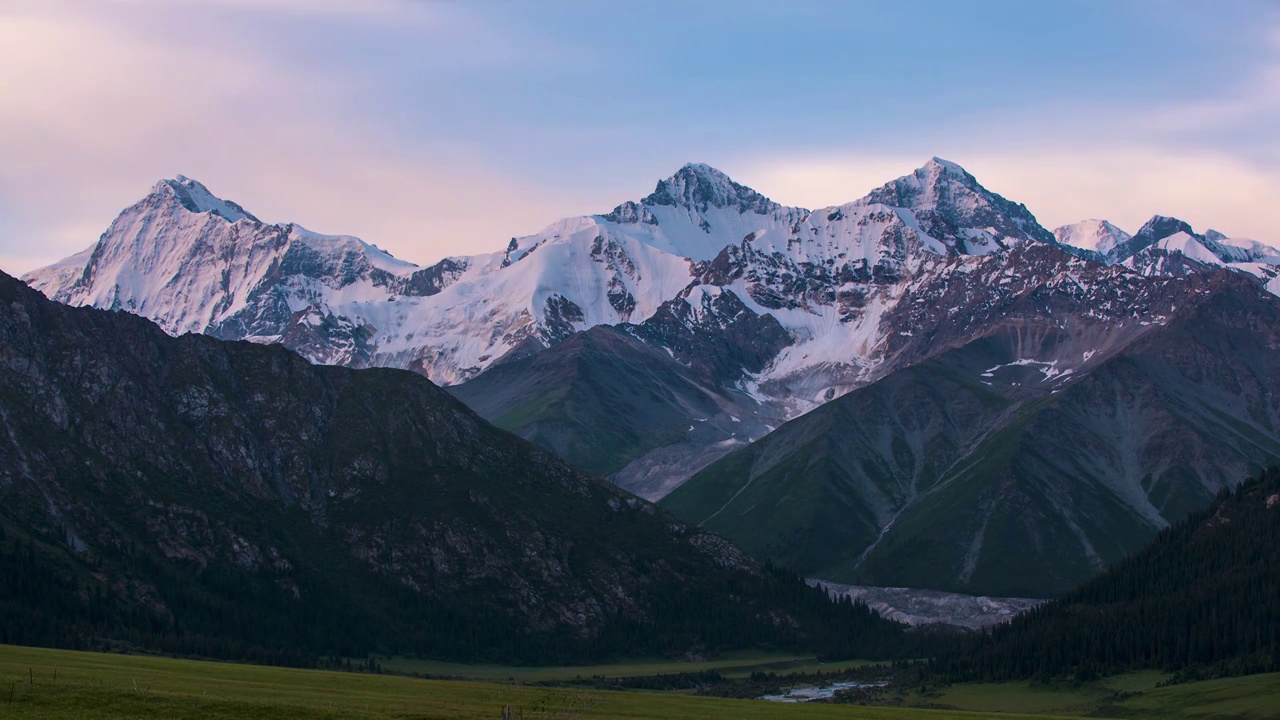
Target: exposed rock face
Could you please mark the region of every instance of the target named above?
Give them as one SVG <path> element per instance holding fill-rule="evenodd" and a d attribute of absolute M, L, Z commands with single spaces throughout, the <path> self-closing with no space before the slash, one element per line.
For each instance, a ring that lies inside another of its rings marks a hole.
<path fill-rule="evenodd" d="M 641 201 L 642 206 L 672 206 L 705 213 L 712 208 L 736 210 L 740 214 L 750 213 L 765 216 L 789 209 L 783 207 L 750 188 L 740 185 L 721 172 L 704 164 L 688 164 L 671 177 L 658 183 L 654 192 Z"/>

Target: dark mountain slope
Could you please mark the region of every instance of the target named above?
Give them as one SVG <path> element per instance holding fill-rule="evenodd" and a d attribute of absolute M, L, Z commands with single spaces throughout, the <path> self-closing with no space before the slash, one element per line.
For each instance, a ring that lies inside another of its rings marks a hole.
<path fill-rule="evenodd" d="M 574 461 L 586 470 L 604 475 L 616 472 L 647 449 L 683 438 L 690 414 L 705 415 L 718 413 L 717 392 L 697 383 L 670 357 L 615 328 L 602 326 L 575 335 L 558 345 L 523 358 L 503 362 L 469 383 L 449 388 L 449 392 L 495 423 Z"/>
<path fill-rule="evenodd" d="M 748 312 L 734 294 L 724 292 L 698 319 L 689 319 L 689 306 L 682 300 L 670 301 L 651 319 L 640 325 L 598 326 L 576 334 L 561 343 L 498 363 L 475 379 L 447 390 L 491 422 L 549 449 L 590 472 L 611 476 L 622 486 L 646 498 L 661 497 L 677 479 L 767 432 L 769 415 L 752 397 L 732 387 L 745 368 L 758 371 L 789 339 L 773 318 Z"/>
<path fill-rule="evenodd" d="M 1240 486 L 1234 493 L 1222 492 L 1209 507 L 1158 534 L 1150 545 L 1079 588 L 938 659 L 939 670 L 962 679 L 1003 679 L 1060 676 L 1073 673 L 1083 678 L 1136 668 L 1180 669 L 1188 676 L 1272 671 L 1280 667 L 1280 550 L 1280 471 L 1272 470 Z"/>
<path fill-rule="evenodd" d="M 714 463 L 663 500 L 663 505 L 682 517 L 726 535 L 757 556 L 770 558 L 808 576 L 852 583 L 914 587 L 1008 596 L 1047 596 L 1068 589 L 1142 545 L 1162 527 L 1207 503 L 1220 488 L 1280 460 L 1280 307 L 1247 280 L 1222 272 L 1208 280 L 1164 326 L 1133 323 L 1114 336 L 1082 343 L 1069 327 L 1043 322 L 1006 323 L 991 334 L 853 392 L 787 424 L 761 440 Z M 1073 373 L 1056 373 L 1056 359 L 1075 357 Z"/>
<path fill-rule="evenodd" d="M 795 579 L 762 568 L 721 538 L 682 524 L 653 506 L 571 468 L 552 455 L 489 425 L 442 390 L 410 371 L 315 367 L 288 350 L 193 335 L 171 338 L 150 322 L 124 313 L 71 308 L 49 301 L 12 278 L 0 276 L 0 575 L 7 579 L 0 603 L 0 642 L 74 644 L 103 639 L 180 652 L 297 662 L 330 653 L 420 652 L 444 657 L 543 660 L 762 645 L 884 652 L 900 632 L 861 608 L 833 605 Z"/>
<path fill-rule="evenodd" d="M 992 424 L 1008 403 L 975 381 L 966 382 L 943 371 L 942 363 L 930 363 L 903 371 L 786 424 L 762 440 L 717 462 L 676 490 L 662 502 L 674 512 L 739 535 L 742 546 L 811 575 L 853 563 L 877 537 L 915 485 L 927 490 L 981 429 Z"/>

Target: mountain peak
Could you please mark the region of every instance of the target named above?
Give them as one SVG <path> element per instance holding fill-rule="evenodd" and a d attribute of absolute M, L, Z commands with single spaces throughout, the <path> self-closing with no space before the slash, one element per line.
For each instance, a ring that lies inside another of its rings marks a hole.
<path fill-rule="evenodd" d="M 691 173 L 705 178 L 732 183 L 732 181 L 727 174 L 712 166 L 704 163 L 689 162 L 682 166 L 672 177 L 678 175 Z"/>
<path fill-rule="evenodd" d="M 938 157 L 934 157 L 910 174 L 897 178 L 871 192 L 863 202 L 881 203 L 895 207 L 903 207 L 915 210 L 927 209 L 957 194 L 964 194 L 966 190 L 979 195 L 989 194 L 974 177 L 957 164 Z"/>
<path fill-rule="evenodd" d="M 1193 237 L 1199 237 L 1193 230 L 1190 224 L 1178 218 L 1159 215 L 1151 217 L 1134 236 L 1149 244 L 1163 239 L 1182 231 Z"/>
<path fill-rule="evenodd" d="M 1132 239 L 1131 235 L 1107 220 L 1092 218 L 1056 228 L 1053 233 L 1058 243 L 1074 248 L 1098 253 L 1104 261 L 1112 262 L 1118 248 L 1122 248 Z"/>
<path fill-rule="evenodd" d="M 973 178 L 965 169 L 958 164 L 944 159 L 934 155 L 917 173 L 921 170 L 934 173 L 945 174 L 960 178 Z"/>
<path fill-rule="evenodd" d="M 154 186 L 152 194 L 162 194 L 171 195 L 187 210 L 194 213 L 212 213 L 232 223 L 242 219 L 247 219 L 257 222 L 261 222 L 237 203 L 219 198 L 198 181 L 180 174 L 171 179 L 162 180 Z"/>
<path fill-rule="evenodd" d="M 1012 202 L 984 188 L 974 176 L 956 163 L 934 156 L 923 166 L 874 190 L 857 203 L 865 205 L 880 204 L 911 210 L 928 233 L 967 254 L 983 254 L 1008 245 L 1007 239 L 1053 242 L 1053 234 L 1041 227 L 1024 205 Z"/>
<path fill-rule="evenodd" d="M 711 208 L 736 208 L 740 213 L 753 212 L 764 215 L 780 208 L 778 204 L 752 189 L 736 182 L 720 170 L 703 163 L 687 163 L 667 179 L 659 181 L 653 192 L 641 201 L 645 206 L 677 206 L 704 212 Z"/>

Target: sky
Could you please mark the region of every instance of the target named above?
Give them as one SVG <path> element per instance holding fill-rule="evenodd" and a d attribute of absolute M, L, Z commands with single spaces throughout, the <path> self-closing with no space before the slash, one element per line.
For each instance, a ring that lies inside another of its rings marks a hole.
<path fill-rule="evenodd" d="M 1182 217 L 1195 227 L 1280 244 L 1280 86 L 1280 3 L 1275 0 L 1039 2 L 1005 1 L 707 0 L 678 2 L 602 0 L 0 0 L 0 269 L 17 275 L 91 246 L 120 210 L 141 198 L 161 178 L 187 174 L 266 221 L 299 223 L 317 232 L 356 235 L 407 260 L 427 264 L 447 255 L 490 252 L 561 217 L 607 211 L 624 200 L 640 198 L 686 162 L 706 162 L 782 203 L 814 208 L 847 202 L 939 155 L 962 165 L 990 189 L 1028 206 L 1047 228 L 1096 216 L 1134 232 L 1153 213 Z"/>

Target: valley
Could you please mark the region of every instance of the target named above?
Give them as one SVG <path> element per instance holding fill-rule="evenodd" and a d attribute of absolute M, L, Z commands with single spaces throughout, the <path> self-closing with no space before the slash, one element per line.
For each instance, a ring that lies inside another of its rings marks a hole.
<path fill-rule="evenodd" d="M 964 720 L 995 719 L 1280 720 L 1280 135 L 1280 6 L 1273 0 L 1222 3 L 689 0 L 488 2 L 437 0 L 1 0 L 0 29 L 0 719 L 337 719 Z"/>
<path fill-rule="evenodd" d="M 38 581 L 11 605 L 30 613 L 62 585 L 83 598 L 30 628 L 6 631 L 9 641 L 69 644 L 68 612 L 114 639 L 234 659 L 262 653 L 288 665 L 351 650 L 472 662 L 505 658 L 537 663 L 761 649 L 839 660 L 925 657 L 949 642 L 901 625 L 974 630 L 1004 621 L 1105 571 L 1242 480 L 1280 462 L 1280 303 L 1270 282 L 1280 254 L 1158 215 L 1132 235 L 1104 223 L 1045 230 L 1024 207 L 989 191 L 960 166 L 937 158 L 849 204 L 813 211 L 779 205 L 706 165 L 687 164 L 643 199 L 602 215 L 563 220 L 492 255 L 448 259 L 427 269 L 392 258 L 360 240 L 267 223 L 187 177 L 164 181 L 116 220 L 91 251 L 24 277 L 49 300 L 5 278 L 6 398 L 27 410 L 7 413 L 6 572 Z M 204 618 L 197 633 L 177 623 L 171 607 L 236 607 L 244 616 L 233 628 Z M 274 629 L 245 646 L 244 622 Z"/>

